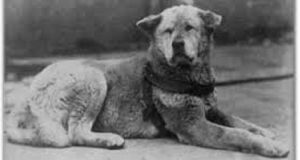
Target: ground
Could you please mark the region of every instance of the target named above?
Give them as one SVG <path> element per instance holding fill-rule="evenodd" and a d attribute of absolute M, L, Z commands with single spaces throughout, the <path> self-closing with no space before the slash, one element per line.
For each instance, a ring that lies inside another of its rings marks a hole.
<path fill-rule="evenodd" d="M 256 83 L 238 84 L 227 86 L 217 87 L 218 93 L 219 107 L 226 112 L 243 118 L 254 123 L 267 128 L 276 133 L 278 140 L 289 146 L 291 153 L 286 159 L 294 159 L 294 97 L 294 78 L 288 78 L 281 80 L 271 81 Z M 25 159 L 36 160 L 45 159 L 54 160 L 58 159 L 75 160 L 79 159 L 92 160 L 112 160 L 119 159 L 142 160 L 169 159 L 175 159 L 179 160 L 184 159 L 194 160 L 199 159 L 226 160 L 239 159 L 254 160 L 252 159 L 262 160 L 267 158 L 251 154 L 247 154 L 236 152 L 219 150 L 190 146 L 178 143 L 176 140 L 168 139 L 153 139 L 149 140 L 143 139 L 131 139 L 126 141 L 126 145 L 124 149 L 118 150 L 110 150 L 97 148 L 83 147 L 74 147 L 62 149 L 46 148 L 39 148 L 6 143 L 4 145 L 4 155 L 6 160 Z M 217 47 L 215 52 L 212 56 L 212 62 L 216 70 L 217 77 L 219 82 L 231 80 L 242 79 L 254 77 L 267 77 L 293 73 L 293 61 L 294 53 L 292 45 L 273 45 L 271 46 L 235 46 Z M 57 60 L 59 58 L 47 59 L 49 60 L 38 61 L 35 59 L 25 59 L 19 60 L 15 59 L 12 63 L 25 65 L 30 62 L 30 64 L 37 63 L 47 64 L 48 62 Z M 120 54 L 114 54 L 98 56 L 102 59 L 113 57 L 118 57 Z M 7 87 L 17 84 L 12 82 L 6 82 Z M 133 52 L 129 54 L 139 54 L 139 52 Z"/>

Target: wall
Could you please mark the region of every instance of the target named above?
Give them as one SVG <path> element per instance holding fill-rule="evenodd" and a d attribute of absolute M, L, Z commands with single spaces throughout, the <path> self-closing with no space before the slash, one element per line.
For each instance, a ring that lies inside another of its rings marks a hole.
<path fill-rule="evenodd" d="M 139 32 L 135 26 L 136 21 L 152 12 L 156 12 L 165 7 L 169 0 L 85 0 L 5 0 L 5 50 L 7 54 L 14 56 L 19 56 L 23 55 L 32 56 L 46 56 L 50 54 L 71 54 L 81 52 L 94 52 L 124 49 L 136 49 L 143 48 L 146 41 L 145 37 Z M 275 35 L 293 29 L 294 22 L 293 5 L 293 0 L 198 0 L 194 3 L 202 8 L 214 10 L 224 16 L 224 22 L 216 37 L 217 42 L 226 43 L 231 43 L 253 37 L 259 35 L 263 38 L 267 36 L 281 36 Z"/>
<path fill-rule="evenodd" d="M 211 1 L 203 0 L 196 0 L 196 5 L 202 8 L 210 9 L 215 11 L 223 16 L 223 23 L 222 27 L 218 31 L 220 32 L 216 38 L 217 38 L 223 41 L 234 42 L 241 40 L 245 40 L 254 37 L 261 39 L 268 38 L 278 38 L 284 34 L 285 32 L 293 30 L 294 22 L 294 0 L 209 0 Z"/>

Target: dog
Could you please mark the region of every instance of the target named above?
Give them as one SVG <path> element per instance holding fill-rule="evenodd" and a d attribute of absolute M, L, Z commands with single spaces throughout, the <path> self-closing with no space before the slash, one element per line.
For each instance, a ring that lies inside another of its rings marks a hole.
<path fill-rule="evenodd" d="M 209 53 L 212 47 L 214 29 L 221 24 L 222 17 L 214 12 L 186 5 L 170 7 L 159 14 L 149 16 L 137 22 L 137 26 L 150 40 L 150 45 L 148 53 L 135 56 L 126 59 L 97 61 L 93 60 L 72 60 L 55 63 L 47 67 L 35 77 L 22 101 L 15 104 L 14 108 L 7 116 L 7 124 L 5 130 L 8 140 L 15 143 L 51 147 L 88 146 L 99 147 L 111 149 L 122 148 L 125 142 L 124 138 L 151 138 L 169 136 L 174 136 L 182 143 L 198 146 L 252 153 L 270 157 L 286 157 L 290 151 L 273 139 L 274 134 L 263 128 L 234 116 L 228 115 L 218 109 L 216 96 L 215 79 L 210 63 Z"/>

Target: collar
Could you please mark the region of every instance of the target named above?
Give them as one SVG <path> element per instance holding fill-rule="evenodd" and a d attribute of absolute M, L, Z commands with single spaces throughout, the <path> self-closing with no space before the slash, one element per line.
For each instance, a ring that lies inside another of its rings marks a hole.
<path fill-rule="evenodd" d="M 150 64 L 148 63 L 147 63 L 144 69 L 144 75 L 145 81 L 146 81 L 152 85 L 167 91 L 170 92 L 185 94 L 194 95 L 192 96 L 202 97 L 208 95 L 213 92 L 215 87 L 215 83 L 210 83 L 205 85 L 197 83 L 198 82 L 189 82 L 180 80 L 170 79 L 167 78 L 159 75 L 154 72 Z"/>

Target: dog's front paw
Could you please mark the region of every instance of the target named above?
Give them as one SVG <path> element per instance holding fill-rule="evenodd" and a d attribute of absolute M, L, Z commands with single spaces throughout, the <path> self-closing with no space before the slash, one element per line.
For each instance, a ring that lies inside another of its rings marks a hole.
<path fill-rule="evenodd" d="M 268 138 L 275 139 L 276 136 L 275 133 L 272 132 L 268 130 L 262 128 L 258 129 L 254 128 L 250 128 L 252 129 L 249 129 L 249 131 L 255 134 L 263 136 Z"/>
<path fill-rule="evenodd" d="M 289 150 L 282 144 L 276 141 L 269 139 L 265 138 L 261 138 L 261 140 L 253 145 L 253 152 L 254 152 L 261 155 L 268 157 L 280 158 L 287 157 L 289 153 Z"/>

